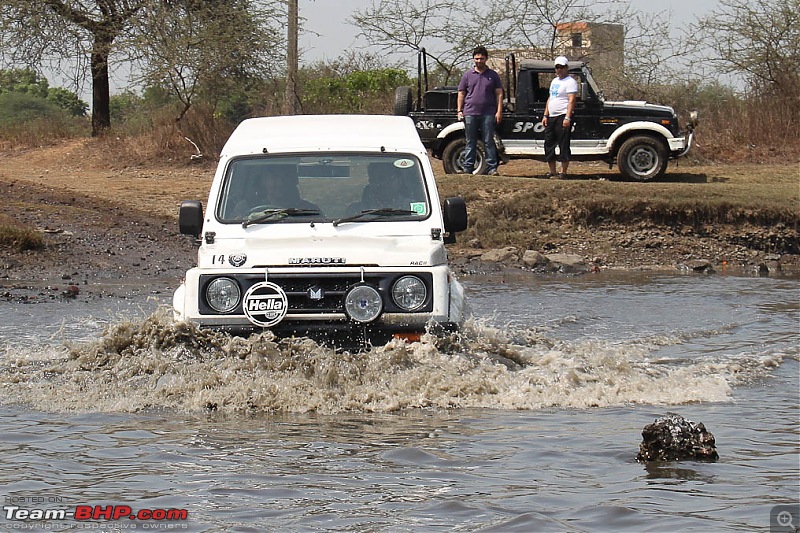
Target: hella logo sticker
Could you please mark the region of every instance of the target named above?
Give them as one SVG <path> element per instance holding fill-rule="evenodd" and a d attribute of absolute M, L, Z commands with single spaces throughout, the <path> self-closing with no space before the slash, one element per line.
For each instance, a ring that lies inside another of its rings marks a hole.
<path fill-rule="evenodd" d="M 248 289 L 243 298 L 243 310 L 245 315 L 251 323 L 257 326 L 264 327 L 270 327 L 279 323 L 286 315 L 288 311 L 288 302 L 286 294 L 281 287 L 273 283 L 265 281 L 257 283 Z"/>

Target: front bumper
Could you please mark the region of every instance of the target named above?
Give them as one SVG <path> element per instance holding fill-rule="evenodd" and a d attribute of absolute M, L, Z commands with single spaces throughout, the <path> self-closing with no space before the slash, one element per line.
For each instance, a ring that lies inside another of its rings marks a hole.
<path fill-rule="evenodd" d="M 268 329 L 280 336 L 294 336 L 345 335 L 370 333 L 372 337 L 383 337 L 405 332 L 424 333 L 433 325 L 448 330 L 457 329 L 461 322 L 465 307 L 463 289 L 453 277 L 447 266 L 438 266 L 414 271 L 373 267 L 368 269 L 344 268 L 273 269 L 227 272 L 196 268 L 188 271 L 185 281 L 172 296 L 175 320 L 192 322 L 202 328 L 210 328 L 237 334 L 247 334 Z M 252 285 L 267 278 L 282 288 L 287 296 L 288 303 L 286 315 L 276 324 L 265 329 L 250 321 L 244 312 L 241 303 L 229 313 L 219 313 L 210 308 L 203 295 L 207 284 L 219 277 L 230 277 L 240 285 L 242 295 Z M 378 289 L 384 302 L 382 314 L 372 322 L 364 324 L 350 320 L 344 310 L 343 299 L 348 288 L 359 283 L 369 283 Z M 423 280 L 428 290 L 425 302 L 414 311 L 407 312 L 401 309 L 392 301 L 391 288 L 394 280 L 410 274 Z"/>

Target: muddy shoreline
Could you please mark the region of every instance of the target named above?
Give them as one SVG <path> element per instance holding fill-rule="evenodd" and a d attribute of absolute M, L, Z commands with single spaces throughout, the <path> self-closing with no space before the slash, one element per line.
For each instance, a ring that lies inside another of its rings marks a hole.
<path fill-rule="evenodd" d="M 196 248 L 191 238 L 179 234 L 175 218 L 147 213 L 100 198 L 18 180 L 0 180 L 0 194 L 4 200 L 4 214 L 24 226 L 35 228 L 41 233 L 45 244 L 43 249 L 18 252 L 3 248 L 0 258 L 0 301 L 34 303 L 73 298 L 124 297 L 144 293 L 167 294 L 177 286 L 185 270 L 193 265 L 196 257 Z M 746 275 L 797 276 L 797 258 L 793 256 L 778 262 L 766 255 L 754 256 L 755 261 L 726 265 L 700 260 L 684 261 L 688 243 L 671 255 L 667 249 L 651 254 L 652 263 L 641 262 L 646 250 L 631 248 L 629 257 L 609 264 L 598 258 L 587 258 L 578 269 L 554 263 L 544 267 L 530 267 L 521 261 L 520 250 L 499 260 L 487 259 L 492 251 L 472 248 L 468 243 L 459 243 L 450 250 L 451 266 L 460 277 L 478 276 L 496 281 L 517 280 L 530 276 L 563 276 L 586 275 L 605 270 L 647 270 L 702 275 Z"/>
<path fill-rule="evenodd" d="M 46 301 L 61 298 L 128 294 L 132 292 L 167 291 L 178 285 L 186 269 L 194 265 L 197 250 L 191 238 L 179 234 L 176 218 L 180 200 L 206 198 L 214 171 L 213 165 L 155 164 L 136 166 L 115 159 L 90 140 L 76 140 L 45 148 L 0 154 L 0 222 L 38 231 L 44 240 L 44 248 L 19 252 L 0 243 L 0 300 Z M 492 249 L 460 235 L 457 243 L 448 247 L 452 267 L 460 277 L 483 276 L 498 280 L 528 276 L 590 275 L 594 272 L 613 270 L 662 271 L 693 275 L 796 276 L 800 273 L 800 255 L 766 253 L 763 244 L 775 239 L 796 241 L 796 228 L 744 227 L 729 225 L 705 225 L 701 231 L 642 223 L 608 224 L 599 227 L 565 226 L 557 218 L 541 224 L 562 225 L 557 238 L 546 242 L 542 250 Z M 535 265 L 526 260 L 526 253 L 571 255 L 580 258 L 578 267 L 557 264 Z M 478 194 L 493 194 L 497 191 L 488 181 Z"/>

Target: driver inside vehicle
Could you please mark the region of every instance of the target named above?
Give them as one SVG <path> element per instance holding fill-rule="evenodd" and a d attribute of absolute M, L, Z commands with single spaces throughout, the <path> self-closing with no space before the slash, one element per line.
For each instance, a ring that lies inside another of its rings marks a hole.
<path fill-rule="evenodd" d="M 248 178 L 246 190 L 247 197 L 239 201 L 234 209 L 234 215 L 238 218 L 244 218 L 252 212 L 265 209 L 272 209 L 290 208 L 320 210 L 317 205 L 302 198 L 300 194 L 296 165 L 280 164 L 282 165 L 269 165 L 259 174 Z"/>

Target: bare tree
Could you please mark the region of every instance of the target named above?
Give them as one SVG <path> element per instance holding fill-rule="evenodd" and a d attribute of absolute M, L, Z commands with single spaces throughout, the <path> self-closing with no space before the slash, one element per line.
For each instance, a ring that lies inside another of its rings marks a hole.
<path fill-rule="evenodd" d="M 110 127 L 110 68 L 112 60 L 117 63 L 135 62 L 143 67 L 142 79 L 166 81 L 183 101 L 185 112 L 189 107 L 202 79 L 223 91 L 227 79 L 235 78 L 234 74 L 258 72 L 269 59 L 270 47 L 280 41 L 269 37 L 276 33 L 269 23 L 279 24 L 274 15 L 274 4 L 284 4 L 283 0 L 47 0 L 36 2 L 25 0 L 0 0 L 0 51 L 3 61 L 12 65 L 21 64 L 38 69 L 52 57 L 59 65 L 70 64 L 79 71 L 85 68 L 88 59 L 92 90 L 92 134 L 99 135 Z"/>
<path fill-rule="evenodd" d="M 510 22 L 502 17 L 492 2 L 469 4 L 452 0 L 373 0 L 370 6 L 353 14 L 350 20 L 369 44 L 388 54 L 410 54 L 424 47 L 440 72 L 444 73 L 445 83 L 454 75 L 460 75 L 461 65 L 470 55 L 473 48 L 479 44 L 490 48 L 505 41 Z"/>
<path fill-rule="evenodd" d="M 526 50 L 531 57 L 551 58 L 561 52 L 567 43 L 559 29 L 562 24 L 577 21 L 624 25 L 625 38 L 618 43 L 621 51 L 625 45 L 625 63 L 603 77 L 619 81 L 619 87 L 629 86 L 631 78 L 637 80 L 637 85 L 647 85 L 665 72 L 666 66 L 677 64 L 672 60 L 687 55 L 686 40 L 670 38 L 664 35 L 663 29 L 671 25 L 664 13 L 646 17 L 621 0 L 494 0 L 476 3 L 465 3 L 452 0 L 374 0 L 369 7 L 355 13 L 350 20 L 369 44 L 389 54 L 408 53 L 424 46 L 447 79 L 461 72 L 473 47 L 478 44 L 506 50 Z"/>
<path fill-rule="evenodd" d="M 715 54 L 710 60 L 720 66 L 723 72 L 740 76 L 757 93 L 774 91 L 793 101 L 794 105 L 785 106 L 796 110 L 800 102 L 800 13 L 800 0 L 720 0 L 718 8 L 698 23 L 698 35 Z"/>
<path fill-rule="evenodd" d="M 267 2 L 253 3 L 247 0 L 173 0 L 170 5 L 154 6 L 154 12 L 147 18 L 134 47 L 139 53 L 136 61 L 141 75 L 134 80 L 145 85 L 168 86 L 183 104 L 175 120 L 180 121 L 200 95 L 212 106 L 227 95 L 240 93 L 249 80 L 261 78 L 264 72 L 274 69 L 274 55 L 284 53 L 279 28 L 268 26 L 271 22 L 280 20 L 275 14 L 276 4 Z"/>
<path fill-rule="evenodd" d="M 552 58 L 560 47 L 564 45 L 559 39 L 558 28 L 559 24 L 574 21 L 594 21 L 597 17 L 590 9 L 589 4 L 593 6 L 606 5 L 614 2 L 602 1 L 590 3 L 585 0 L 528 0 L 526 1 L 502 1 L 500 9 L 513 21 L 510 46 L 538 49 L 544 57 Z"/>

